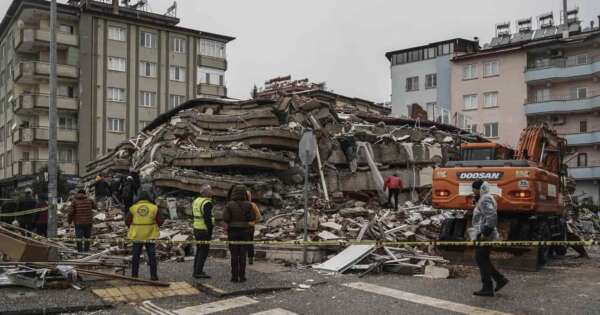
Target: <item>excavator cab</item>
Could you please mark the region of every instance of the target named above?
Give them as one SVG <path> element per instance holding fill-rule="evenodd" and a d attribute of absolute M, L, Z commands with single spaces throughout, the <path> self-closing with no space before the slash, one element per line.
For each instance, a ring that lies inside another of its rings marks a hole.
<path fill-rule="evenodd" d="M 508 160 L 513 158 L 514 152 L 513 150 L 509 148 L 493 142 L 487 143 L 468 143 L 460 145 L 460 161 L 476 161 L 499 160 Z"/>

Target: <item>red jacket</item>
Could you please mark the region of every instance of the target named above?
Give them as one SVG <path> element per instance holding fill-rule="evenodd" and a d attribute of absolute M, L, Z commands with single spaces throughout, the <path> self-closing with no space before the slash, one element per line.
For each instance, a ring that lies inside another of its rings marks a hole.
<path fill-rule="evenodd" d="M 403 185 L 401 179 L 398 177 L 394 176 L 390 176 L 385 180 L 384 185 L 384 187 L 388 189 L 403 189 Z"/>

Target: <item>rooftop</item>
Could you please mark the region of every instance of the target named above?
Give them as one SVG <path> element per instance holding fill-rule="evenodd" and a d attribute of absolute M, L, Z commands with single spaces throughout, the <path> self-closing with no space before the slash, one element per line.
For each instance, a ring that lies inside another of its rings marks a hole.
<path fill-rule="evenodd" d="M 235 37 L 197 30 L 178 26 L 180 19 L 171 14 L 159 14 L 150 12 L 134 5 L 124 6 L 119 4 L 117 14 L 113 10 L 112 0 L 89 0 L 85 1 L 73 0 L 69 0 L 68 4 L 61 3 L 57 3 L 57 7 L 59 14 L 69 14 L 78 15 L 82 11 L 89 12 L 95 14 L 130 19 L 134 19 L 140 22 L 156 25 L 182 32 L 186 32 L 195 35 L 209 38 L 226 42 L 233 41 Z M 25 8 L 40 8 L 49 10 L 50 2 L 46 0 L 13 0 L 8 9 L 0 24 L 0 37 L 3 37 L 7 29 L 11 24 L 13 19 Z"/>

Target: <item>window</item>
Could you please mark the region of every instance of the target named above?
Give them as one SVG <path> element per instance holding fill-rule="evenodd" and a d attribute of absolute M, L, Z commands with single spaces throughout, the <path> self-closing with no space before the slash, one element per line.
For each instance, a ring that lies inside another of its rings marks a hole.
<path fill-rule="evenodd" d="M 224 73 L 226 73 L 222 70 L 203 68 L 199 68 L 198 71 L 198 76 L 200 83 L 223 86 L 225 85 L 224 78 Z"/>
<path fill-rule="evenodd" d="M 477 124 L 473 124 L 471 125 L 470 126 L 470 132 L 474 134 L 478 133 L 477 132 Z"/>
<path fill-rule="evenodd" d="M 432 47 L 433 48 L 427 48 L 426 51 L 426 59 L 429 59 L 436 58 L 436 48 Z"/>
<path fill-rule="evenodd" d="M 77 123 L 77 119 L 76 117 L 68 116 L 59 116 L 59 121 L 58 128 L 61 129 L 76 129 L 78 128 Z"/>
<path fill-rule="evenodd" d="M 121 88 L 109 87 L 107 91 L 107 98 L 109 101 L 118 102 L 126 102 L 126 100 L 125 89 Z"/>
<path fill-rule="evenodd" d="M 577 156 L 577 166 L 580 167 L 587 167 L 588 163 L 587 162 L 587 153 L 579 153 Z"/>
<path fill-rule="evenodd" d="M 578 87 L 576 88 L 572 88 L 570 91 L 570 95 L 572 99 L 582 99 L 587 98 L 587 88 L 585 87 Z"/>
<path fill-rule="evenodd" d="M 73 162 L 77 161 L 77 151 L 73 148 L 59 148 L 58 157 L 60 162 L 72 163 Z"/>
<path fill-rule="evenodd" d="M 533 101 L 538 102 L 542 102 L 549 101 L 550 99 L 550 89 L 548 88 L 542 88 L 544 89 L 540 89 L 536 90 L 535 100 Z"/>
<path fill-rule="evenodd" d="M 497 105 L 498 92 L 488 92 L 483 94 L 484 98 L 484 107 L 490 108 L 491 107 L 496 107 Z"/>
<path fill-rule="evenodd" d="M 74 27 L 72 25 L 62 24 L 58 26 L 60 27 L 59 28 L 58 31 L 62 33 L 73 34 L 74 32 Z"/>
<path fill-rule="evenodd" d="M 125 72 L 126 70 L 126 60 L 125 58 L 117 57 L 108 57 L 108 70 L 114 71 Z"/>
<path fill-rule="evenodd" d="M 185 82 L 185 73 L 186 75 L 185 67 L 177 66 L 170 66 L 170 80 L 175 81 Z"/>
<path fill-rule="evenodd" d="M 436 102 L 429 102 L 427 103 L 426 104 L 426 109 L 428 116 L 428 120 L 433 121 L 435 121 L 436 113 L 435 109 L 436 107 Z"/>
<path fill-rule="evenodd" d="M 138 125 L 139 131 L 143 130 L 143 129 L 147 127 L 150 122 L 151 121 L 147 121 L 141 120 Z"/>
<path fill-rule="evenodd" d="M 14 68 L 12 62 L 9 62 L 7 65 L 8 70 L 7 74 L 8 76 L 7 80 L 10 79 L 12 81 L 16 80 L 15 79 L 14 72 Z"/>
<path fill-rule="evenodd" d="M 410 77 L 406 79 L 406 91 L 415 91 L 419 89 L 419 77 L 417 76 L 413 77 Z"/>
<path fill-rule="evenodd" d="M 567 66 L 572 66 L 583 65 L 588 64 L 588 55 L 586 54 L 579 54 L 581 55 L 569 56 L 568 55 L 566 62 Z"/>
<path fill-rule="evenodd" d="M 493 138 L 499 137 L 498 136 L 498 123 L 486 123 L 488 124 L 484 124 L 484 137 Z"/>
<path fill-rule="evenodd" d="M 176 95 L 172 94 L 170 95 L 169 96 L 169 108 L 167 109 L 171 109 L 176 107 L 183 103 L 185 99 L 185 97 L 181 95 Z"/>
<path fill-rule="evenodd" d="M 425 88 L 427 89 L 436 88 L 437 86 L 437 75 L 435 74 L 427 74 L 426 77 Z"/>
<path fill-rule="evenodd" d="M 186 40 L 184 39 L 175 37 L 171 39 L 171 43 L 172 51 L 176 53 L 185 53 L 186 51 Z"/>
<path fill-rule="evenodd" d="M 65 85 L 59 85 L 57 91 L 58 96 L 65 97 L 73 98 L 74 96 L 74 87 Z"/>
<path fill-rule="evenodd" d="M 153 92 L 146 91 L 142 91 L 140 92 L 141 104 L 139 104 L 143 107 L 152 107 L 156 106 L 157 93 Z"/>
<path fill-rule="evenodd" d="M 498 75 L 499 73 L 499 62 L 497 61 L 491 61 L 493 62 L 488 62 L 484 63 L 484 71 L 483 76 L 485 77 Z"/>
<path fill-rule="evenodd" d="M 112 132 L 121 133 L 125 132 L 125 119 L 115 118 L 107 118 L 107 128 L 109 132 Z"/>
<path fill-rule="evenodd" d="M 157 47 L 157 35 L 154 33 L 146 32 L 142 31 L 141 33 L 140 31 L 140 46 L 146 48 L 153 49 Z"/>
<path fill-rule="evenodd" d="M 588 120 L 582 120 L 584 121 L 580 121 L 580 128 L 579 132 L 583 133 L 587 133 L 588 132 L 587 121 Z"/>
<path fill-rule="evenodd" d="M 30 159 L 30 152 L 28 151 L 23 151 L 22 154 L 22 158 L 20 158 L 24 161 L 29 161 Z"/>
<path fill-rule="evenodd" d="M 475 109 L 478 107 L 477 100 L 477 95 L 475 94 L 471 94 L 469 95 L 464 95 L 463 98 L 464 109 L 468 110 L 469 109 Z"/>
<path fill-rule="evenodd" d="M 155 78 L 157 75 L 157 64 L 152 62 L 141 61 L 140 64 L 140 76 L 145 77 Z"/>
<path fill-rule="evenodd" d="M 126 31 L 124 28 L 113 26 L 109 26 L 108 31 L 108 38 L 109 40 L 120 41 L 126 41 Z"/>
<path fill-rule="evenodd" d="M 476 70 L 476 65 L 474 64 L 463 65 L 463 80 L 473 79 L 477 77 Z"/>
<path fill-rule="evenodd" d="M 225 43 L 220 42 L 212 40 L 200 39 L 199 44 L 199 50 L 201 55 L 209 56 L 213 57 L 222 58 L 226 58 Z"/>

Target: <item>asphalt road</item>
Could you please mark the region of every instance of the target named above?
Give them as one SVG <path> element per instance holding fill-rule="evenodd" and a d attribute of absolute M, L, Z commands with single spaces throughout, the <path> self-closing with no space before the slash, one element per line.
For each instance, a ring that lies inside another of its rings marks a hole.
<path fill-rule="evenodd" d="M 370 275 L 360 279 L 355 275 L 335 275 L 319 273 L 312 270 L 290 268 L 260 262 L 248 271 L 249 283 L 236 285 L 228 282 L 228 260 L 210 259 L 207 271 L 214 276 L 211 280 L 200 282 L 221 289 L 232 295 L 220 297 L 205 293 L 199 295 L 174 297 L 153 300 L 154 304 L 169 310 L 174 310 L 196 306 L 204 313 L 210 306 L 229 308 L 214 314 L 253 314 L 278 309 L 265 314 L 469 314 L 491 315 L 512 314 L 600 314 L 600 255 L 594 254 L 592 259 L 580 259 L 569 256 L 552 262 L 539 272 L 505 272 L 510 281 L 509 285 L 493 298 L 474 297 L 471 293 L 480 287 L 478 271 L 471 267 L 462 268 L 458 278 L 435 280 L 390 274 Z M 190 277 L 191 262 L 179 263 L 160 264 L 161 280 L 172 281 L 184 280 L 193 284 L 197 283 Z M 114 309 L 79 314 L 146 314 L 134 305 L 119 304 Z M 273 286 L 273 284 L 290 286 L 289 290 L 255 293 L 248 289 Z M 242 300 L 246 305 L 235 307 L 230 304 Z M 368 292 L 363 288 L 369 288 L 377 292 Z M 236 290 L 243 292 L 241 299 Z M 185 314 L 202 314 L 198 311 Z"/>

